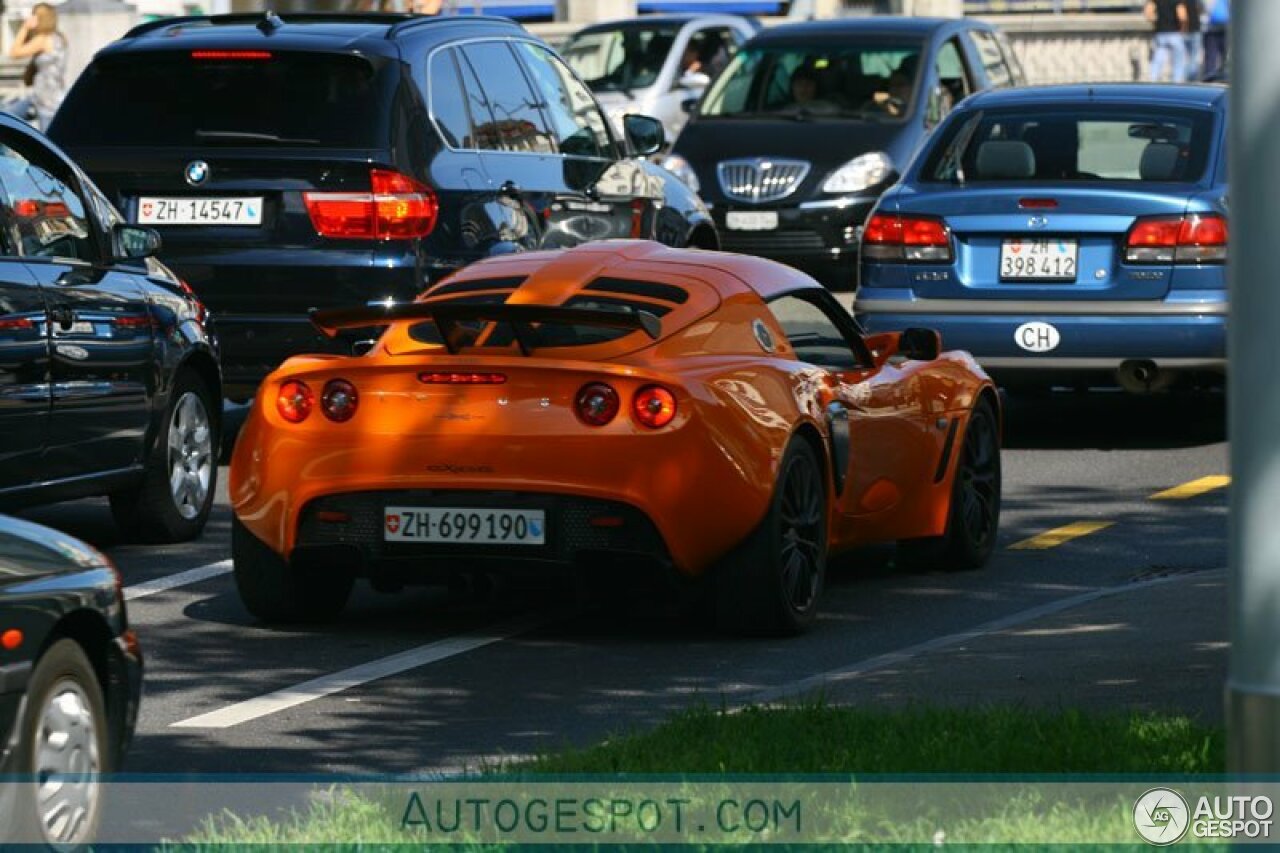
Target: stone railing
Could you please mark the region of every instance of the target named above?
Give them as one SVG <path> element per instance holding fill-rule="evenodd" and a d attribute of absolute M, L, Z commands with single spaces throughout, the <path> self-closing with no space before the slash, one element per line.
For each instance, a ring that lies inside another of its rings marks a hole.
<path fill-rule="evenodd" d="M 1149 64 L 1151 27 L 1140 15 L 1109 13 L 1086 14 L 989 16 L 984 18 L 1005 30 L 1031 84 L 1146 80 Z"/>

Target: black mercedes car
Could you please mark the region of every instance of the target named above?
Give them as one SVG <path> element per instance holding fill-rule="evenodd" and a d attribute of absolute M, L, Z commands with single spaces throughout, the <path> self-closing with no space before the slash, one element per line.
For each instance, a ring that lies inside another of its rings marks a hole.
<path fill-rule="evenodd" d="M 932 128 L 963 98 L 980 89 L 1021 85 L 1024 73 L 1001 33 L 989 25 L 975 20 L 868 17 L 798 23 L 766 29 L 746 44 L 711 85 L 663 163 L 697 190 L 712 210 L 725 250 L 764 256 L 802 268 L 835 289 L 851 290 L 855 287 L 856 255 L 862 224 L 880 194 L 895 181 Z"/>
<path fill-rule="evenodd" d="M 133 736 L 141 694 L 142 660 L 137 640 L 128 623 L 119 574 L 105 556 L 89 546 L 55 530 L 0 515 L 0 739 L 0 843 L 78 845 L 90 840 L 100 817 L 102 793 L 97 774 L 117 770 Z"/>
<path fill-rule="evenodd" d="M 152 229 L 127 224 L 84 173 L 46 138 L 15 118 L 0 114 L 0 437 L 0 508 L 108 494 L 115 518 L 128 535 L 153 541 L 180 541 L 200 534 L 212 505 L 217 468 L 218 435 L 222 395 L 217 345 L 206 310 L 186 285 L 154 257 L 160 239 Z"/>
<path fill-rule="evenodd" d="M 76 83 L 50 127 L 50 137 L 72 153 L 132 221 L 158 228 L 165 240 L 163 255 L 218 316 L 229 397 L 243 398 L 286 357 L 299 352 L 346 351 L 365 334 L 331 342 L 307 321 L 308 309 L 410 301 L 431 283 L 471 261 L 488 256 L 613 237 L 648 237 L 676 246 L 718 247 L 715 227 L 698 197 L 663 170 L 638 158 L 665 145 L 658 120 L 628 115 L 620 139 L 586 86 L 550 48 L 510 20 L 475 16 L 268 14 L 163 19 L 140 25 L 99 53 Z"/>

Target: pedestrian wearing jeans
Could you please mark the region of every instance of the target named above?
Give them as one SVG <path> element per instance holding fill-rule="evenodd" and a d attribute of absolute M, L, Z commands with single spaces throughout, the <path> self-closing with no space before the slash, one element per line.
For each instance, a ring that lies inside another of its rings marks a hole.
<path fill-rule="evenodd" d="M 1230 0 L 1206 0 L 1207 26 L 1204 35 L 1204 79 L 1218 79 L 1225 71 L 1227 52 L 1227 34 L 1230 18 Z"/>
<path fill-rule="evenodd" d="M 1176 83 L 1184 82 L 1186 78 L 1186 43 L 1183 34 L 1187 25 L 1188 12 L 1185 0 L 1147 0 L 1144 13 L 1148 21 L 1152 23 L 1154 30 L 1150 76 L 1151 81 L 1160 81 L 1164 78 L 1166 66 L 1170 66 L 1171 81 Z"/>
<path fill-rule="evenodd" d="M 1202 5 L 1201 0 L 1184 0 L 1187 11 L 1187 18 L 1183 32 L 1187 52 L 1186 81 L 1199 81 L 1203 75 L 1203 55 L 1204 51 L 1201 10 Z"/>

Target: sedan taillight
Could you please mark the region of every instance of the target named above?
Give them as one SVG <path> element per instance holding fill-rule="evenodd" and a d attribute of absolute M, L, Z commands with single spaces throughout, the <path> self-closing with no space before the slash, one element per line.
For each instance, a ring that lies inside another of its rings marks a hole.
<path fill-rule="evenodd" d="M 307 192 L 302 195 L 314 228 L 322 236 L 336 238 L 388 240 L 426 237 L 434 229 L 438 214 L 438 198 L 431 188 L 409 177 L 390 170 L 374 169 L 370 172 L 371 192 Z"/>
<path fill-rule="evenodd" d="M 276 399 L 277 411 L 284 420 L 290 423 L 300 423 L 308 417 L 314 405 L 314 394 L 306 383 L 298 380 L 290 380 L 281 384 Z"/>
<path fill-rule="evenodd" d="M 356 412 L 359 400 L 358 393 L 354 385 L 348 381 L 341 379 L 333 379 L 326 383 L 321 398 L 321 409 L 328 419 L 335 422 L 344 422 L 350 420 Z"/>
<path fill-rule="evenodd" d="M 1222 262 L 1227 259 L 1228 225 L 1226 217 L 1216 214 L 1189 214 L 1185 216 L 1168 216 L 1146 217 L 1138 219 L 1128 232 L 1125 249 L 1125 259 L 1127 263 L 1150 264 Z"/>
<path fill-rule="evenodd" d="M 932 217 L 877 213 L 865 223 L 862 239 L 862 256 L 870 260 L 899 261 L 925 263 L 950 263 L 953 259 L 953 254 L 950 229 L 943 220 Z"/>

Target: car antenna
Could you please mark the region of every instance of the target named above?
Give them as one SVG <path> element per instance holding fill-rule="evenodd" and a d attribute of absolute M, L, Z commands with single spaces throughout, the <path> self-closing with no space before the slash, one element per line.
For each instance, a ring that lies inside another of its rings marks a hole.
<path fill-rule="evenodd" d="M 257 24 L 257 28 L 265 34 L 269 35 L 284 25 L 284 21 L 273 10 L 267 9 L 264 14 L 263 19 Z"/>

